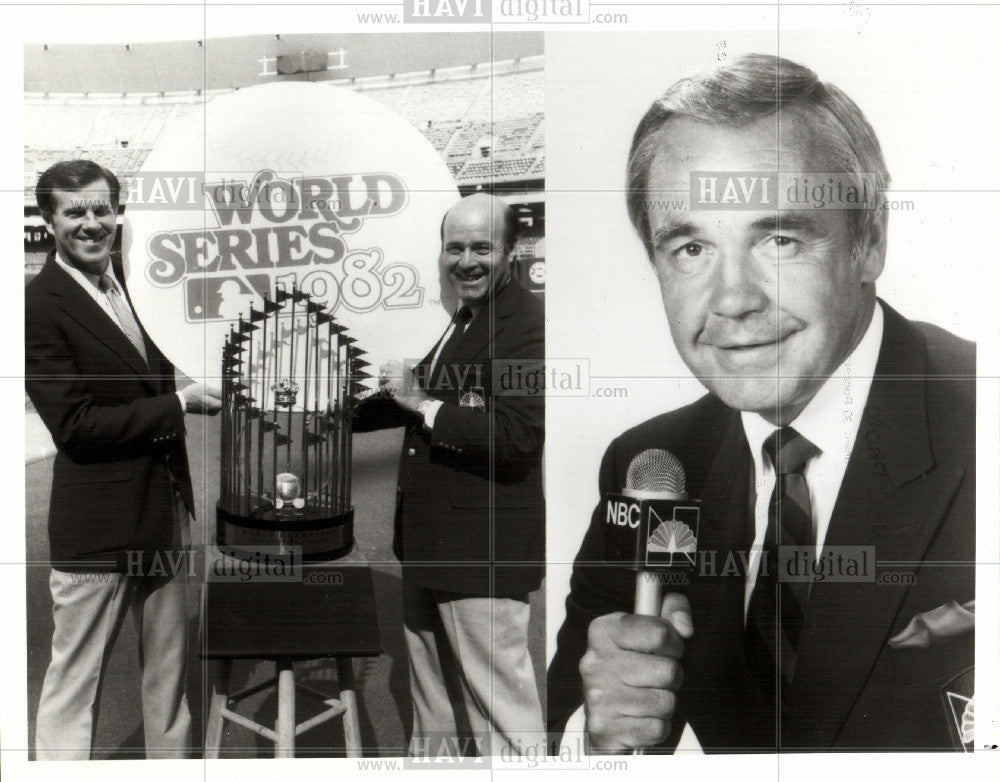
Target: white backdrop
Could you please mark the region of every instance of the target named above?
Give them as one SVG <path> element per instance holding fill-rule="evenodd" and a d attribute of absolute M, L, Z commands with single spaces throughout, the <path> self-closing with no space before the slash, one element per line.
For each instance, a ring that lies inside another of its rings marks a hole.
<path fill-rule="evenodd" d="M 778 54 L 811 67 L 824 80 L 838 85 L 859 104 L 879 135 L 893 181 L 890 199 L 912 201 L 912 208 L 890 212 L 887 265 L 877 287 L 879 294 L 907 317 L 930 321 L 979 343 L 980 398 L 989 419 L 980 414 L 980 448 L 996 474 L 995 435 L 996 407 L 998 194 L 1000 167 L 996 141 L 1000 134 L 996 30 L 959 15 L 944 16 L 895 8 L 890 30 L 869 13 L 840 8 L 820 10 L 842 30 L 816 32 L 814 10 L 781 8 L 781 36 L 776 31 L 660 32 L 552 34 L 547 37 L 547 125 L 548 357 L 581 360 L 590 370 L 590 395 L 547 397 L 548 616 L 550 658 L 555 649 L 555 634 L 563 620 L 571 564 L 598 498 L 597 475 L 600 459 L 610 440 L 629 426 L 694 400 L 705 391 L 688 371 L 673 348 L 654 275 L 627 218 L 624 195 L 625 163 L 633 130 L 650 104 L 675 80 L 718 60 L 753 51 Z M 983 496 L 979 517 L 996 529 L 996 498 Z M 985 543 L 994 548 L 995 533 Z"/>

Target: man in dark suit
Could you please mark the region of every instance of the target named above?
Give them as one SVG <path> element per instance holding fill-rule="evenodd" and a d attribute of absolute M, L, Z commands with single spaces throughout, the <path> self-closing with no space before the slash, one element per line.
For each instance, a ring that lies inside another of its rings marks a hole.
<path fill-rule="evenodd" d="M 123 272 L 111 264 L 120 185 L 114 174 L 86 159 L 55 164 L 40 176 L 36 189 L 38 204 L 56 246 L 25 292 L 25 364 L 27 392 L 57 446 L 48 519 L 54 625 L 51 662 L 46 673 L 37 717 L 36 752 L 37 759 L 87 759 L 91 752 L 95 715 L 106 659 L 126 613 L 132 613 L 140 639 L 143 717 L 147 754 L 151 757 L 184 757 L 190 741 L 190 716 L 184 687 L 187 619 L 185 587 L 188 516 L 194 506 L 184 440 L 183 413 L 213 413 L 219 411 L 219 396 L 199 383 L 175 392 L 173 368 L 140 327 L 121 282 Z"/>
<path fill-rule="evenodd" d="M 543 715 L 527 644 L 530 592 L 538 588 L 543 576 L 545 515 L 541 484 L 541 458 L 544 435 L 544 393 L 537 379 L 543 374 L 544 320 L 542 303 L 512 280 L 511 265 L 517 237 L 514 211 L 499 198 L 479 193 L 459 201 L 443 218 L 440 262 L 443 284 L 450 285 L 460 302 L 451 324 L 431 351 L 411 371 L 398 362 L 382 366 L 379 380 L 386 395 L 362 407 L 355 430 L 406 425 L 398 482 L 394 551 L 403 564 L 404 617 L 414 711 L 411 754 L 436 754 L 441 737 L 475 738 L 480 754 L 544 744 Z"/>
<path fill-rule="evenodd" d="M 599 507 L 579 552 L 548 685 L 549 727 L 558 736 L 577 707 L 583 705 L 590 748 L 605 752 L 652 746 L 674 749 L 688 726 L 704 751 L 971 748 L 973 715 L 975 508 L 975 346 L 931 325 L 909 322 L 874 295 L 885 258 L 886 211 L 873 202 L 790 203 L 779 198 L 796 177 L 813 176 L 877 194 L 888 188 L 888 176 L 876 136 L 856 104 L 801 65 L 769 56 L 749 55 L 675 85 L 651 107 L 635 132 L 629 163 L 629 211 L 657 273 L 673 339 L 683 360 L 711 393 L 697 402 L 626 431 L 607 450 L 599 473 L 602 493 L 621 492 L 632 458 L 649 448 L 666 449 L 681 459 L 691 496 L 702 499 L 696 558 L 687 587 L 664 596 L 659 616 L 633 616 L 634 573 L 601 565 L 604 518 Z M 764 189 L 720 208 L 717 195 L 741 175 L 776 178 Z M 690 207 L 675 208 L 668 192 L 692 192 Z"/>

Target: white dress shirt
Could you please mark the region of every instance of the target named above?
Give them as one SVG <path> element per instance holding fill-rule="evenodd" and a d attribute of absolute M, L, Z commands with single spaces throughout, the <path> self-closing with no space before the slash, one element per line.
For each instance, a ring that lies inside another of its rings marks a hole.
<path fill-rule="evenodd" d="M 100 275 L 86 273 L 64 260 L 57 251 L 54 256 L 56 261 L 108 315 L 121 331 L 121 324 L 115 311 L 106 293 L 100 289 Z M 112 264 L 108 262 L 104 274 L 110 277 L 117 292 L 121 296 L 123 301 L 128 302 L 123 289 L 114 272 Z M 176 395 L 180 401 L 182 412 L 187 413 L 186 402 L 182 392 L 176 391 Z"/>
<path fill-rule="evenodd" d="M 821 451 L 806 464 L 804 475 L 809 491 L 815 536 L 816 558 L 821 555 L 834 507 L 854 444 L 873 378 L 882 340 L 884 319 L 881 307 L 876 301 L 873 316 L 867 330 L 856 348 L 825 382 L 805 408 L 789 425 Z M 755 536 L 749 559 L 745 590 L 744 617 L 748 608 L 755 583 L 768 522 L 769 506 L 776 480 L 774 467 L 763 449 L 764 442 L 777 428 L 758 414 L 745 411 L 740 415 L 753 458 L 755 494 Z"/>
<path fill-rule="evenodd" d="M 121 330 L 121 324 L 106 293 L 100 289 L 100 275 L 86 273 L 65 261 L 57 251 L 55 257 L 56 261 L 108 315 Z M 125 300 L 124 292 L 113 270 L 110 261 L 103 273 L 110 277 L 119 294 Z"/>

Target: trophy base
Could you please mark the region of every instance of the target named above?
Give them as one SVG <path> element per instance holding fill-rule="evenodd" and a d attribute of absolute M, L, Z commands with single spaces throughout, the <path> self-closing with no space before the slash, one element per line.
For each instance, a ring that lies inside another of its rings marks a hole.
<path fill-rule="evenodd" d="M 259 516 L 246 516 L 231 513 L 217 505 L 217 521 L 216 544 L 223 553 L 240 558 L 253 557 L 261 553 L 300 549 L 303 562 L 327 561 L 345 556 L 353 546 L 353 509 L 337 515 L 318 518 L 303 512 L 278 516 L 272 512 Z"/>

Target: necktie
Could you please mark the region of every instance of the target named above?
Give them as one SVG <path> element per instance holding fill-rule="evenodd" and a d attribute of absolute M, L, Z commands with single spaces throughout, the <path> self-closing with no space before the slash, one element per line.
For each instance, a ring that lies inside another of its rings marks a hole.
<path fill-rule="evenodd" d="M 437 388 L 436 382 L 440 377 L 445 368 L 454 358 L 458 344 L 465 333 L 465 329 L 472 317 L 471 309 L 464 305 L 455 313 L 454 328 L 438 354 L 432 370 L 432 388 Z"/>
<path fill-rule="evenodd" d="M 809 586 L 809 581 L 790 581 L 783 577 L 789 559 L 804 551 L 812 558 L 815 544 L 809 492 L 803 472 L 808 461 L 819 453 L 819 449 L 790 426 L 773 433 L 764 443 L 764 449 L 775 467 L 776 483 L 771 499 L 760 567 L 748 609 L 745 638 L 748 667 L 763 693 L 786 707 L 787 690 L 793 679 Z"/>
<path fill-rule="evenodd" d="M 105 274 L 100 277 L 99 284 L 100 289 L 105 293 L 109 300 L 115 313 L 122 331 L 146 362 L 147 358 L 144 342 L 140 328 L 128 303 L 119 292 L 110 275 Z"/>

